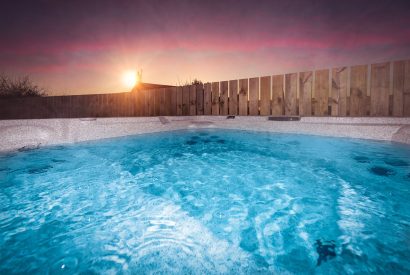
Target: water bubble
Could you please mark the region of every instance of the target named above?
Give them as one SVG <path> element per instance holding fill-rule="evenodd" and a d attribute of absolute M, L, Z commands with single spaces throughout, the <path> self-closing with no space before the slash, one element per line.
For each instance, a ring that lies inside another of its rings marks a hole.
<path fill-rule="evenodd" d="M 76 257 L 72 256 L 68 256 L 60 259 L 52 265 L 49 271 L 49 274 L 57 274 L 68 273 L 70 274 L 75 273 L 78 267 L 78 260 Z"/>

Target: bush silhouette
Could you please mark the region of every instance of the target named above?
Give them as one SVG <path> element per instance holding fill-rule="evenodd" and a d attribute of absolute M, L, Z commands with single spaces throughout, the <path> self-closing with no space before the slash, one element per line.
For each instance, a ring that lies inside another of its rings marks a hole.
<path fill-rule="evenodd" d="M 5 75 L 0 74 L 0 98 L 6 98 L 27 97 L 31 97 L 46 96 L 47 94 L 45 90 L 41 88 L 36 85 L 30 80 L 28 76 L 13 79 Z"/>

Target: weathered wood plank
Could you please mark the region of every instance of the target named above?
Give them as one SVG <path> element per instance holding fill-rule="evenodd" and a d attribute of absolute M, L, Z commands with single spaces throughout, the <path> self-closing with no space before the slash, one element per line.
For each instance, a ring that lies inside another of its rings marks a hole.
<path fill-rule="evenodd" d="M 204 93 L 203 84 L 201 83 L 196 85 L 196 93 L 197 115 L 204 115 Z"/>
<path fill-rule="evenodd" d="M 296 102 L 297 96 L 297 73 L 293 73 L 291 74 L 286 74 L 285 77 L 285 94 L 284 99 L 285 115 L 297 115 L 297 100 Z"/>
<path fill-rule="evenodd" d="M 162 94 L 162 90 L 163 89 L 159 88 L 155 90 L 155 116 L 159 116 L 160 114 L 161 100 L 162 96 L 163 92 Z"/>
<path fill-rule="evenodd" d="M 410 115 L 410 60 L 406 60 L 408 61 L 405 61 L 404 72 L 404 84 L 403 95 L 404 101 L 403 99 L 404 104 L 403 109 L 404 109 L 403 114 L 403 116 L 409 117 Z"/>
<path fill-rule="evenodd" d="M 229 83 L 229 115 L 238 115 L 238 80 L 230 80 Z"/>
<path fill-rule="evenodd" d="M 189 105 L 190 105 L 189 101 L 189 97 L 190 93 L 189 88 L 191 86 L 183 86 L 182 89 L 182 115 L 187 116 L 189 115 Z"/>
<path fill-rule="evenodd" d="M 331 116 L 347 116 L 347 103 L 348 81 L 348 67 L 341 67 L 339 68 L 332 68 L 332 87 L 331 96 L 332 94 L 331 103 Z"/>
<path fill-rule="evenodd" d="M 260 115 L 259 114 L 259 108 L 258 104 L 259 98 L 259 78 L 250 78 L 249 81 L 249 115 L 256 116 Z"/>
<path fill-rule="evenodd" d="M 155 90 L 153 89 L 154 90 L 149 90 L 147 91 L 148 97 L 146 98 L 148 102 L 147 102 L 149 110 L 149 116 L 155 116 Z"/>
<path fill-rule="evenodd" d="M 367 65 L 360 65 L 351 67 L 351 74 L 350 97 L 350 116 L 367 116 L 367 101 L 366 97 L 367 85 L 367 69 L 368 71 Z"/>
<path fill-rule="evenodd" d="M 204 86 L 204 115 L 211 115 L 212 113 L 212 84 L 210 83 L 205 83 Z"/>
<path fill-rule="evenodd" d="M 239 82 L 239 92 L 238 90 L 239 98 L 239 115 L 242 115 L 247 116 L 248 114 L 248 79 L 240 79 Z"/>
<path fill-rule="evenodd" d="M 219 109 L 220 115 L 228 115 L 228 81 L 221 81 L 220 84 L 220 94 L 219 105 Z"/>
<path fill-rule="evenodd" d="M 390 77 L 390 62 L 374 64 L 371 65 L 371 79 L 370 102 L 370 116 L 389 116 L 389 99 Z"/>
<path fill-rule="evenodd" d="M 315 93 L 315 98 L 314 115 L 317 116 L 327 116 L 328 114 L 328 110 L 329 86 L 329 70 L 318 70 L 320 71 L 315 71 L 315 90 L 314 95 Z"/>
<path fill-rule="evenodd" d="M 313 79 L 313 73 L 311 72 L 300 72 L 299 75 L 299 115 L 302 116 L 312 116 L 312 101 Z"/>
<path fill-rule="evenodd" d="M 219 115 L 219 82 L 212 82 L 212 115 Z"/>
<path fill-rule="evenodd" d="M 139 103 L 140 112 L 139 115 L 140 116 L 144 117 L 149 116 L 149 107 L 148 103 L 149 99 L 148 97 L 149 97 L 148 91 L 143 90 L 139 90 L 141 91 L 137 91 L 141 94 L 141 97 Z"/>
<path fill-rule="evenodd" d="M 196 115 L 196 85 L 190 85 L 189 88 L 189 103 L 190 101 L 189 108 L 189 115 L 194 116 Z"/>
<path fill-rule="evenodd" d="M 263 116 L 267 116 L 271 115 L 271 76 L 260 77 L 260 115 Z"/>
<path fill-rule="evenodd" d="M 176 103 L 177 103 L 176 114 L 177 116 L 181 116 L 183 112 L 182 113 L 183 99 L 183 87 L 179 86 L 176 89 L 176 94 L 177 98 Z"/>
<path fill-rule="evenodd" d="M 166 115 L 167 111 L 167 107 L 169 107 L 166 105 L 165 92 L 165 88 L 161 88 L 157 90 L 158 94 L 159 98 L 160 96 L 159 103 L 159 113 L 158 115 L 162 116 Z"/>
<path fill-rule="evenodd" d="M 393 65 L 393 106 L 392 115 L 395 116 L 399 117 L 403 116 L 404 110 L 404 91 L 405 65 L 405 61 L 396 61 Z"/>
<path fill-rule="evenodd" d="M 166 96 L 168 104 L 168 115 L 171 116 L 175 116 L 177 113 L 177 96 L 176 87 L 168 87 L 166 91 Z"/>
<path fill-rule="evenodd" d="M 276 75 L 272 76 L 272 108 L 272 115 L 277 116 L 283 115 L 284 113 L 284 99 L 283 101 L 284 95 L 284 89 L 283 85 L 284 81 L 284 75 Z"/>

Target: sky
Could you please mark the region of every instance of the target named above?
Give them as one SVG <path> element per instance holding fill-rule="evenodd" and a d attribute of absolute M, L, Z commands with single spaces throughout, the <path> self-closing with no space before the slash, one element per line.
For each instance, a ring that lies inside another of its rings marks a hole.
<path fill-rule="evenodd" d="M 52 95 L 121 92 L 128 90 L 122 82 L 122 75 L 129 70 L 142 70 L 142 82 L 177 85 L 189 82 L 196 78 L 204 82 L 245 78 L 350 65 L 373 63 L 410 58 L 410 1 L 344 0 L 288 0 L 276 1 L 255 0 L 251 1 L 237 0 L 185 0 L 163 1 L 158 0 L 134 1 L 118 0 L 78 1 L 48 0 L 16 1 L 2 0 L 0 11 L 0 73 L 15 77 L 28 75 L 34 82 L 44 88 Z"/>

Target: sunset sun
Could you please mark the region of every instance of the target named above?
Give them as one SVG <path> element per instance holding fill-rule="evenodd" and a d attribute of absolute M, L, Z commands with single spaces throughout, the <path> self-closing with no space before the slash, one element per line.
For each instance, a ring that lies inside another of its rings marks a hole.
<path fill-rule="evenodd" d="M 122 82 L 124 86 L 128 88 L 132 88 L 138 83 L 137 74 L 135 71 L 127 71 L 123 73 L 122 78 Z"/>

